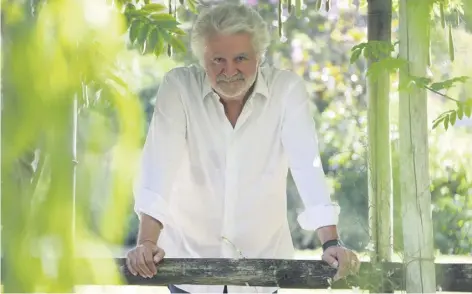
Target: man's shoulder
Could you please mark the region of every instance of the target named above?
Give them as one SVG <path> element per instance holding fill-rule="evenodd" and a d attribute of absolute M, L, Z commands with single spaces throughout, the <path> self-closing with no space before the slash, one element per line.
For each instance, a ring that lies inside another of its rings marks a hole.
<path fill-rule="evenodd" d="M 266 83 L 269 88 L 278 87 L 285 88 L 290 85 L 299 83 L 304 82 L 304 79 L 294 72 L 290 70 L 278 68 L 274 66 L 269 65 L 261 67 L 261 73 Z"/>
<path fill-rule="evenodd" d="M 173 80 L 171 81 L 179 83 L 183 84 L 186 84 L 203 80 L 205 74 L 204 73 L 203 69 L 195 65 L 191 65 L 187 66 L 182 66 L 176 67 L 170 70 L 164 75 L 164 79 Z"/>

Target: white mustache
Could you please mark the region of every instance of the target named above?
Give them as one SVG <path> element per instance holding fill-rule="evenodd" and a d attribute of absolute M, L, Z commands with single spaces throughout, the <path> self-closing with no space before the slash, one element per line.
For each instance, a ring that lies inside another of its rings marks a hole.
<path fill-rule="evenodd" d="M 244 80 L 244 76 L 241 74 L 237 74 L 229 78 L 224 75 L 221 75 L 217 76 L 217 82 L 232 82 L 242 80 Z"/>

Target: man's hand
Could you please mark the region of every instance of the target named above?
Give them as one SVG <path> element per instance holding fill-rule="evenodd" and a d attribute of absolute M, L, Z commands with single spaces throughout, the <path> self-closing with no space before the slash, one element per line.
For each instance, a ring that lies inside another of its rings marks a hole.
<path fill-rule="evenodd" d="M 349 275 L 354 274 L 358 272 L 360 267 L 360 263 L 358 258 L 356 254 L 352 251 L 344 247 L 340 246 L 331 246 L 326 249 L 322 255 L 322 259 L 334 268 L 339 269 L 333 279 L 335 281 L 336 281 Z"/>
<path fill-rule="evenodd" d="M 132 274 L 136 276 L 138 274 L 143 277 L 149 278 L 153 276 L 157 273 L 157 269 L 156 264 L 160 262 L 164 258 L 165 254 L 164 250 L 158 247 L 157 245 L 150 241 L 146 241 L 128 252 L 126 261 L 128 269 Z"/>

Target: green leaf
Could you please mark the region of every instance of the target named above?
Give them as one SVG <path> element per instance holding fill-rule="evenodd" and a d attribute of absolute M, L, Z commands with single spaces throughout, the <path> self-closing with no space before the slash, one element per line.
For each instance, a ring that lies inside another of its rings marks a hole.
<path fill-rule="evenodd" d="M 149 3 L 151 4 L 147 4 L 142 7 L 141 10 L 149 12 L 160 12 L 167 9 L 164 5 L 155 3 Z"/>
<path fill-rule="evenodd" d="M 164 51 L 165 45 L 164 41 L 163 34 L 160 29 L 156 28 L 156 33 L 157 37 L 156 39 L 157 41 L 155 46 L 153 52 L 156 57 L 159 57 Z"/>
<path fill-rule="evenodd" d="M 354 51 L 359 49 L 362 50 L 369 45 L 368 44 L 367 42 L 363 42 L 361 43 L 360 43 L 356 45 L 351 48 L 351 51 Z"/>
<path fill-rule="evenodd" d="M 366 46 L 363 50 L 363 55 L 365 59 L 367 59 L 373 55 L 371 55 L 372 47 L 373 46 Z"/>
<path fill-rule="evenodd" d="M 435 129 L 439 124 L 443 123 L 446 129 L 449 127 L 450 120 L 450 116 L 457 111 L 453 110 L 449 110 L 439 115 L 439 117 L 434 120 L 433 121 L 433 127 L 431 128 Z M 455 122 L 455 119 L 454 120 Z"/>
<path fill-rule="evenodd" d="M 461 77 L 457 77 L 441 82 L 437 82 L 430 85 L 429 87 L 434 90 L 437 91 L 444 89 L 448 89 L 454 86 L 455 83 L 464 83 L 470 78 L 466 76 L 459 76 Z"/>
<path fill-rule="evenodd" d="M 171 31 L 171 32 L 177 35 L 182 36 L 186 35 L 185 31 L 184 31 L 181 29 L 177 27 L 169 30 Z"/>
<path fill-rule="evenodd" d="M 141 25 L 142 27 L 142 22 L 141 22 L 138 20 L 134 20 L 131 24 L 130 29 L 129 38 L 132 44 L 133 43 L 135 42 L 140 31 Z"/>
<path fill-rule="evenodd" d="M 375 59 L 386 58 L 391 57 L 391 53 L 396 49 L 394 47 L 395 45 L 389 42 L 381 41 L 370 41 L 368 42 L 364 42 L 352 47 L 351 50 L 354 55 L 351 55 L 351 62 L 355 62 L 359 58 L 361 54 L 367 59 L 371 58 Z"/>
<path fill-rule="evenodd" d="M 456 111 L 455 111 L 451 113 L 449 117 L 450 117 L 449 122 L 450 120 L 450 125 L 452 126 L 454 125 L 456 121 L 456 117 L 457 115 Z"/>
<path fill-rule="evenodd" d="M 157 28 L 153 28 L 149 33 L 146 42 L 146 51 L 149 52 L 155 52 L 156 46 L 158 44 L 159 40 L 159 33 Z"/>
<path fill-rule="evenodd" d="M 172 29 L 177 27 L 180 23 L 171 15 L 167 13 L 161 13 L 157 14 L 154 14 L 150 15 L 150 17 L 155 25 L 161 28 L 168 28 L 166 29 L 172 28 Z"/>
<path fill-rule="evenodd" d="M 170 45 L 178 52 L 182 52 L 182 53 L 186 52 L 186 48 L 184 43 L 181 40 L 174 36 L 166 32 L 162 31 L 161 30 L 163 39 Z"/>
<path fill-rule="evenodd" d="M 436 119 L 433 123 L 432 129 L 433 127 L 433 129 L 437 128 L 438 125 L 442 122 L 443 122 L 444 118 L 438 118 L 440 119 Z"/>
<path fill-rule="evenodd" d="M 389 42 L 383 41 L 373 41 L 375 45 L 375 49 L 376 47 L 379 54 L 380 52 L 382 55 L 389 56 L 391 53 L 395 51 L 394 45 L 395 47 L 395 45 Z"/>
<path fill-rule="evenodd" d="M 136 10 L 131 10 L 125 11 L 125 16 L 130 19 L 139 17 L 146 18 L 149 16 L 150 12 L 142 9 L 134 9 Z"/>
<path fill-rule="evenodd" d="M 420 88 L 424 88 L 426 86 L 430 83 L 431 83 L 431 79 L 426 77 L 422 77 L 410 76 L 411 81 L 418 87 Z"/>
<path fill-rule="evenodd" d="M 352 64 L 358 60 L 362 52 L 362 49 L 357 49 L 353 51 L 352 51 L 350 59 L 350 63 Z"/>
<path fill-rule="evenodd" d="M 151 27 L 150 26 L 148 23 L 143 23 L 143 24 L 140 29 L 137 39 L 137 43 L 138 43 L 140 47 L 142 52 L 144 53 L 145 49 L 145 42 L 146 40 Z"/>
<path fill-rule="evenodd" d="M 460 120 L 462 120 L 464 113 L 464 106 L 461 104 L 458 105 L 457 115 Z"/>
<path fill-rule="evenodd" d="M 388 57 L 372 63 L 367 71 L 367 76 L 377 76 L 383 73 L 384 73 L 385 70 L 389 72 L 393 72 L 404 66 L 408 62 L 405 60 L 397 58 Z"/>
<path fill-rule="evenodd" d="M 181 40 L 174 36 L 172 36 L 171 39 L 170 43 L 174 49 L 178 52 L 182 52 L 182 53 L 186 52 L 186 48 L 185 45 L 182 40 Z"/>
<path fill-rule="evenodd" d="M 447 130 L 449 126 L 449 116 L 446 116 L 444 120 L 444 126 L 445 130 Z"/>
<path fill-rule="evenodd" d="M 409 75 L 407 78 L 400 80 L 398 91 L 404 91 L 408 92 L 414 88 L 412 87 L 419 88 L 423 88 L 427 86 L 431 83 L 431 79 L 429 78 L 424 77 L 420 77 Z"/>
<path fill-rule="evenodd" d="M 320 11 L 322 3 L 323 0 L 316 0 L 316 2 L 315 7 L 316 11 Z"/>
<path fill-rule="evenodd" d="M 467 103 L 464 107 L 464 113 L 466 117 L 471 118 L 472 106 L 468 104 Z"/>

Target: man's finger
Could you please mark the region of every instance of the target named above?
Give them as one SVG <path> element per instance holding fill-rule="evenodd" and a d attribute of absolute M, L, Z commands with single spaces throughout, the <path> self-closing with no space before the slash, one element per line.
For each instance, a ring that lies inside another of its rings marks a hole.
<path fill-rule="evenodd" d="M 347 257 L 347 251 L 340 248 L 339 249 L 338 247 L 336 256 L 339 263 L 338 270 L 336 274 L 333 279 L 335 281 L 339 280 L 341 278 L 346 276 L 346 273 L 349 268 L 350 265 L 348 263 L 350 262 Z"/>
<path fill-rule="evenodd" d="M 164 258 L 165 254 L 164 250 L 160 248 L 159 248 L 155 254 L 154 257 L 154 263 L 156 264 L 158 263 Z"/>
<path fill-rule="evenodd" d="M 143 254 L 144 256 L 145 262 L 147 269 L 151 272 L 151 276 L 155 275 L 156 273 L 156 267 L 153 261 L 153 255 L 151 250 L 144 250 Z"/>
<path fill-rule="evenodd" d="M 133 266 L 132 264 L 132 260 L 134 257 L 132 253 L 128 253 L 128 255 L 126 259 L 126 263 L 127 267 L 131 274 L 133 274 L 135 276 L 137 275 L 137 271 L 136 270 Z"/>
<path fill-rule="evenodd" d="M 353 274 L 359 272 L 360 268 L 360 262 L 357 256 L 357 255 L 352 252 L 351 251 L 350 256 L 351 269 L 351 273 Z"/>
<path fill-rule="evenodd" d="M 148 268 L 145 261 L 144 250 L 139 250 L 137 253 L 138 260 L 137 265 L 138 263 L 138 270 L 141 276 L 146 277 L 151 277 L 152 275 L 151 271 Z"/>
<path fill-rule="evenodd" d="M 322 257 L 322 259 L 326 262 L 331 266 L 334 268 L 338 268 L 339 263 L 338 262 L 338 261 L 334 255 L 328 252 L 325 252 Z"/>

